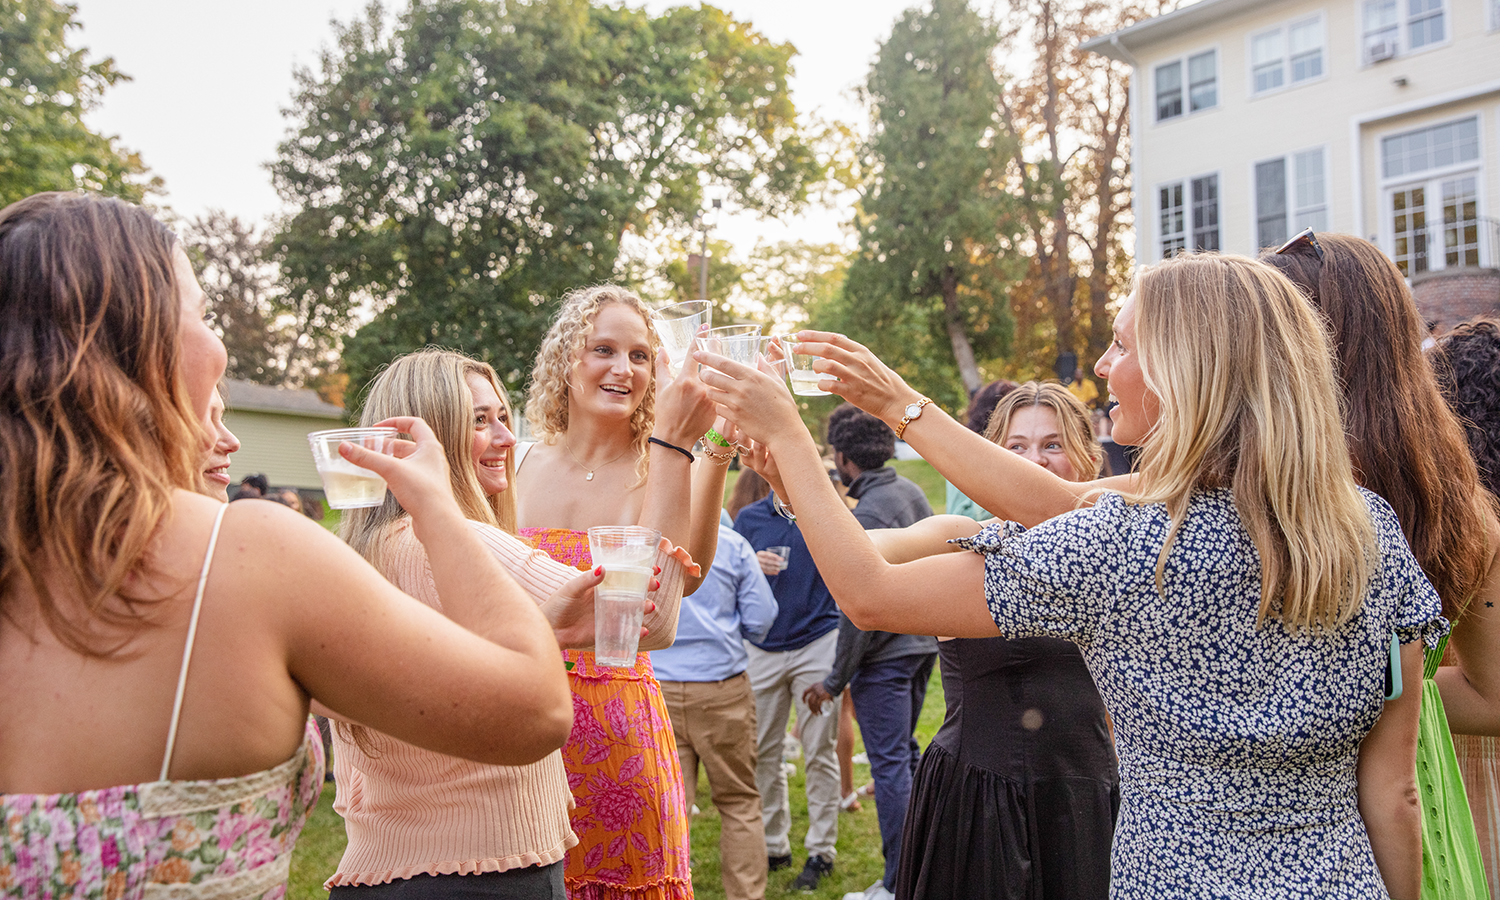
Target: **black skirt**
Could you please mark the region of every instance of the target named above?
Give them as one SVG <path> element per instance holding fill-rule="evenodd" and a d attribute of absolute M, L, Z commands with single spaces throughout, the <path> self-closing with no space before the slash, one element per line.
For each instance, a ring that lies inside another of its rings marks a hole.
<path fill-rule="evenodd" d="M 906 818 L 895 893 L 898 900 L 948 900 L 952 898 L 997 898 L 1001 900 L 1106 899 L 1109 885 L 1109 851 L 1119 804 L 1118 770 L 1103 705 L 1075 645 L 1052 639 L 995 639 L 947 641 L 939 644 L 947 709 L 944 725 L 919 762 Z"/>

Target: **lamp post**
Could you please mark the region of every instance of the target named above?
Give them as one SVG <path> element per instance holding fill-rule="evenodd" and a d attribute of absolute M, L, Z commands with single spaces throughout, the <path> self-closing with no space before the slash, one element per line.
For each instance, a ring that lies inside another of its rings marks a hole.
<path fill-rule="evenodd" d="M 699 210 L 695 215 L 696 224 L 701 231 L 701 246 L 699 279 L 700 283 L 700 300 L 707 300 L 708 284 L 708 247 L 707 243 L 709 226 L 708 219 L 704 214 L 703 210 Z M 722 208 L 722 200 L 714 198 L 711 202 L 712 209 L 716 211 Z"/>

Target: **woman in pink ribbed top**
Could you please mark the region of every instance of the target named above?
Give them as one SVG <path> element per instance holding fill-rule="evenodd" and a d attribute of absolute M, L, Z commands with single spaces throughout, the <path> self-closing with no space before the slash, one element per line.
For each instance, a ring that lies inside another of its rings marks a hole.
<path fill-rule="evenodd" d="M 567 815 L 573 803 L 559 752 L 530 765 L 517 767 L 481 765 L 424 750 L 361 726 L 340 722 L 335 727 L 336 810 L 345 818 L 349 846 L 327 885 L 335 894 L 354 892 L 361 898 L 450 896 L 459 892 L 490 897 L 564 898 L 562 859 L 576 841 Z M 592 589 L 600 580 L 596 570 L 583 575 L 514 537 L 515 506 L 507 489 L 513 478 L 511 413 L 495 371 L 488 365 L 451 351 L 424 350 L 396 359 L 372 384 L 361 420 L 378 421 L 398 411 L 427 420 L 446 449 L 454 493 L 479 538 L 524 589 L 541 605 L 562 647 L 587 648 L 593 643 Z M 389 497 L 384 507 L 346 512 L 341 535 L 395 584 L 440 611 L 427 554 L 413 536 L 408 516 Z M 685 552 L 663 540 L 657 563 L 661 575 L 650 598 L 646 623 L 650 641 L 672 641 L 685 575 L 698 573 Z M 650 488 L 686 498 L 686 485 L 663 483 Z M 702 408 L 691 402 L 677 406 L 701 415 Z"/>

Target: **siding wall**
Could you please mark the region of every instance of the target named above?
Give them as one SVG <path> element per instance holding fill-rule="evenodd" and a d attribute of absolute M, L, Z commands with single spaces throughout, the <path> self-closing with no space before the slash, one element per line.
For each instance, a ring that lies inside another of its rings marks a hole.
<path fill-rule="evenodd" d="M 273 486 L 321 490 L 322 484 L 314 465 L 306 435 L 310 432 L 342 427 L 341 420 L 320 417 L 231 409 L 225 411 L 224 422 L 241 441 L 242 449 L 231 457 L 230 476 L 234 485 L 247 474 L 264 473 Z"/>
<path fill-rule="evenodd" d="M 1161 184 L 1214 173 L 1219 175 L 1221 249 L 1245 255 L 1256 251 L 1254 164 L 1259 161 L 1319 147 L 1324 147 L 1330 231 L 1351 232 L 1377 241 L 1389 253 L 1384 190 L 1380 182 L 1379 139 L 1386 135 L 1479 111 L 1481 149 L 1479 215 L 1500 216 L 1500 33 L 1489 26 L 1485 0 L 1444 0 L 1448 41 L 1382 62 L 1363 64 L 1359 0 L 1268 2 L 1185 34 L 1129 45 L 1139 65 L 1134 78 L 1134 160 L 1138 263 L 1161 258 L 1157 187 Z M 1324 76 L 1251 97 L 1250 35 L 1319 13 L 1324 22 Z M 1218 50 L 1218 106 L 1158 123 L 1155 114 L 1154 73 L 1156 65 L 1211 49 Z M 1435 106 L 1443 97 L 1473 95 Z"/>

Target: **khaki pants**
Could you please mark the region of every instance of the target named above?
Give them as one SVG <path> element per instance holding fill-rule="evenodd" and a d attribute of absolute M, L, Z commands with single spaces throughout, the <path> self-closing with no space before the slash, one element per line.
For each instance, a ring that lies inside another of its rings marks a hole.
<path fill-rule="evenodd" d="M 756 783 L 757 726 L 755 702 L 748 675 L 742 673 L 720 682 L 660 682 L 676 739 L 689 807 L 696 793 L 699 761 L 706 770 L 713 802 L 722 819 L 720 847 L 723 885 L 728 900 L 763 900 L 767 878 L 767 861 L 760 795 Z"/>

